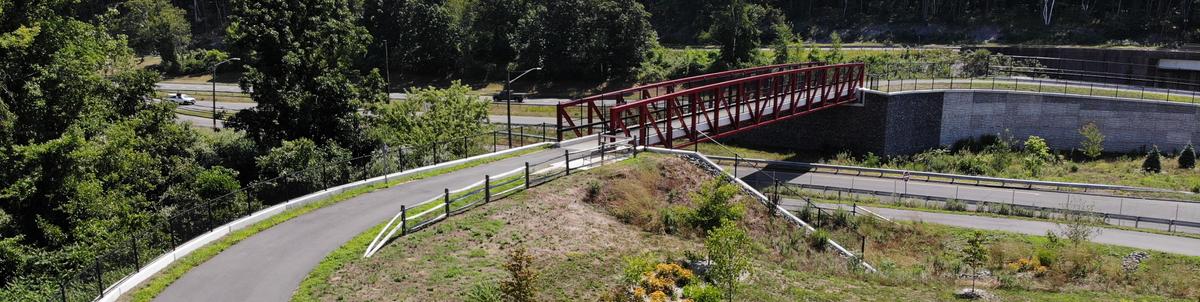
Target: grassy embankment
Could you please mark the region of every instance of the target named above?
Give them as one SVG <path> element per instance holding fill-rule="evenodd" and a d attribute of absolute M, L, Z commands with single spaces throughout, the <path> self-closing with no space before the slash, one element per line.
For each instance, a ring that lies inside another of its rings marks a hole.
<path fill-rule="evenodd" d="M 693 213 L 700 184 L 710 177 L 686 162 L 672 157 L 650 155 L 574 175 L 451 218 L 430 228 L 396 240 L 371 259 L 357 257 L 375 233 L 367 232 L 327 258 L 306 280 L 293 298 L 298 301 L 467 300 L 473 294 L 495 290 L 493 285 L 509 277 L 502 266 L 510 249 L 525 248 L 533 257 L 540 300 L 602 300 L 635 288 L 629 276 L 639 277 L 638 267 L 647 263 L 668 263 L 704 255 L 703 234 L 689 227 L 678 214 Z M 750 273 L 737 292 L 738 301 L 950 300 L 954 291 L 970 282 L 960 253 L 972 231 L 920 223 L 891 224 L 841 215 L 831 221 L 831 236 L 843 243 L 858 242 L 860 233 L 869 239 L 866 260 L 880 268 L 881 274 L 862 273 L 818 243 L 819 236 L 803 236 L 780 218 L 772 218 L 758 202 L 741 195 L 733 200 L 746 211 L 737 224 L 750 235 Z M 989 259 L 983 266 L 994 274 L 979 278 L 979 285 L 1007 301 L 1179 300 L 1199 297 L 1198 258 L 1155 253 L 1130 270 L 1122 269 L 1121 260 L 1131 249 L 1041 237 L 984 231 Z M 846 244 L 857 251 L 857 244 Z"/>

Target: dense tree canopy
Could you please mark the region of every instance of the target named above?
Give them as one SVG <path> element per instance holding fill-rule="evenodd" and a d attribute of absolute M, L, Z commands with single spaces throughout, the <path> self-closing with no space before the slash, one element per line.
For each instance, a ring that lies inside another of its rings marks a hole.
<path fill-rule="evenodd" d="M 601 79 L 630 76 L 648 55 L 656 40 L 656 35 L 649 23 L 649 15 L 639 3 L 629 0 L 566 0 L 562 1 L 548 1 L 538 8 L 535 20 L 525 23 L 521 32 L 521 64 L 527 66 L 543 66 L 549 74 L 559 77 L 582 79 Z"/>
<path fill-rule="evenodd" d="M 364 6 L 364 22 L 375 38 L 377 47 L 383 47 L 381 39 L 387 41 L 393 66 L 407 72 L 426 74 L 442 73 L 455 68 L 460 52 L 460 36 L 459 29 L 446 8 L 431 0 L 367 0 Z"/>
<path fill-rule="evenodd" d="M 52 12 L 71 11 L 72 2 L 31 2 L 4 7 L 0 22 L 0 92 L 0 190 L 0 282 L 6 283 L 6 291 L 0 291 L 0 300 L 41 300 L 8 290 L 33 286 L 106 250 L 112 242 L 127 242 L 129 237 L 162 222 L 163 215 L 204 197 L 236 190 L 241 184 L 226 181 L 237 176 L 237 172 L 220 167 L 216 156 L 204 156 L 199 133 L 174 121 L 173 104 L 146 102 L 158 75 L 133 68 L 132 51 L 123 40 L 110 35 L 103 28 Z"/>
<path fill-rule="evenodd" d="M 258 104 L 255 108 L 241 111 L 229 120 L 229 127 L 245 130 L 263 149 L 278 146 L 282 141 L 307 138 L 319 143 L 334 142 L 352 150 L 361 151 L 371 148 L 362 134 L 363 120 L 357 109 L 362 105 L 387 100 L 382 79 L 377 72 L 363 73 L 355 69 L 355 59 L 362 57 L 371 38 L 366 29 L 358 25 L 356 15 L 346 1 L 328 0 L 296 1 L 292 0 L 235 0 L 229 39 L 233 46 L 243 51 L 248 61 L 245 74 L 240 84 Z"/>
<path fill-rule="evenodd" d="M 110 31 L 127 36 L 130 46 L 139 54 L 147 54 L 156 53 L 161 56 L 168 70 L 177 69 L 179 62 L 178 53 L 182 47 L 189 43 L 191 39 L 191 32 L 190 25 L 185 18 L 185 11 L 172 5 L 168 0 L 132 0 L 118 4 L 116 8 L 110 10 L 104 18 Z"/>

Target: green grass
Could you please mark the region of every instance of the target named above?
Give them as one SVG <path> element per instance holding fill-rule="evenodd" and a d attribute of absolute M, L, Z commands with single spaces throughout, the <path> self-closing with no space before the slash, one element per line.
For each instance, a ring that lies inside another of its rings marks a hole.
<path fill-rule="evenodd" d="M 703 238 L 685 234 L 665 234 L 647 229 L 641 222 L 621 218 L 617 213 L 644 205 L 633 200 L 644 197 L 653 204 L 664 202 L 665 195 L 686 198 L 695 188 L 645 181 L 653 179 L 672 181 L 681 177 L 693 181 L 687 164 L 658 164 L 672 157 L 644 157 L 572 175 L 478 209 L 401 238 L 372 258 L 358 257 L 374 234 L 365 233 L 321 263 L 292 299 L 296 301 L 364 301 L 410 299 L 459 300 L 474 284 L 495 283 L 508 277 L 501 267 L 510 246 L 524 246 L 534 257 L 534 267 L 540 274 L 540 300 L 599 300 L 600 295 L 622 287 L 623 265 L 630 257 L 646 257 L 655 263 L 684 258 L 684 251 L 703 252 Z M 882 270 L 878 275 L 846 270 L 846 261 L 834 253 L 810 250 L 790 224 L 766 215 L 764 208 L 751 199 L 742 199 L 748 216 L 742 221 L 756 245 L 749 247 L 753 270 L 736 299 L 743 301 L 953 301 L 952 292 L 966 286 L 954 269 L 932 270 L 935 261 L 956 262 L 956 254 L 973 230 L 918 223 L 896 225 L 861 222 L 863 234 L 869 236 L 867 260 Z M 1200 258 L 1151 252 L 1141 269 L 1125 278 L 1111 270 L 1133 249 L 1082 242 L 1081 247 L 1051 244 L 1045 237 L 986 231 L 988 253 L 995 257 L 988 265 L 996 274 L 1014 278 L 1003 283 L 994 279 L 985 288 L 1005 301 L 1175 301 L 1196 298 L 1195 286 L 1200 280 L 1191 272 L 1200 267 Z M 1051 267 L 1052 273 L 1044 277 L 1017 277 L 1002 267 L 1016 258 L 1032 256 L 1045 248 L 1064 263 Z M 1095 266 L 1087 268 L 1087 276 L 1079 280 L 1063 277 L 1070 265 L 1064 264 L 1071 254 L 1077 259 L 1095 259 Z M 854 230 L 842 229 L 833 231 L 833 237 L 857 252 L 857 236 Z M 604 184 L 596 200 L 584 193 L 593 181 Z"/>
<path fill-rule="evenodd" d="M 216 241 L 198 249 L 178 260 L 126 296 L 132 301 L 150 301 L 164 290 L 172 283 L 196 266 L 205 262 L 231 246 L 262 231 L 291 219 L 321 208 L 370 192 L 408 182 L 422 179 L 490 163 L 539 151 L 545 148 L 533 148 L 531 149 L 495 157 L 476 160 L 449 167 L 431 170 L 391 180 L 386 183 L 378 183 L 349 190 L 326 199 L 309 204 L 303 207 L 286 211 L 246 228 L 233 232 Z"/>
<path fill-rule="evenodd" d="M 199 117 L 209 119 L 213 116 L 211 111 L 203 111 L 186 109 L 180 108 L 176 108 L 175 111 L 177 114 L 191 116 Z"/>

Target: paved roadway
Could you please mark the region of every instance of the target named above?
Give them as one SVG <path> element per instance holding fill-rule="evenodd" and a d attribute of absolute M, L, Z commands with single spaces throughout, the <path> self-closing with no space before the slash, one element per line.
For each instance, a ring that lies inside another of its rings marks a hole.
<path fill-rule="evenodd" d="M 1030 235 L 1044 235 L 1048 232 L 1057 232 L 1061 229 L 1057 224 L 1048 222 L 955 214 L 927 212 L 874 207 L 863 207 L 870 211 L 892 220 L 913 221 L 920 221 L 957 227 L 1018 233 Z M 1138 248 L 1192 256 L 1200 256 L 1200 239 L 1124 230 L 1105 228 L 1100 228 L 1098 233 L 1091 240 L 1092 242 Z M 803 201 L 785 198 L 781 205 L 790 209 L 799 209 L 805 205 Z M 849 205 L 833 204 L 817 204 L 823 208 L 832 208 L 841 207 L 849 210 Z"/>
<path fill-rule="evenodd" d="M 156 84 L 155 90 L 167 92 L 183 92 L 190 95 L 198 97 L 205 97 L 204 93 L 213 91 L 214 87 L 211 83 L 200 84 L 186 83 L 177 83 L 161 82 Z M 525 100 L 524 104 L 533 105 L 557 105 L 558 102 L 567 101 L 570 99 L 558 98 L 530 98 Z M 215 88 L 216 92 L 227 93 L 244 93 L 237 84 L 228 84 L 218 83 Z M 390 93 L 388 98 L 395 99 L 404 99 L 408 96 L 404 93 Z M 219 108 L 223 102 L 218 102 Z M 249 103 L 251 108 L 254 103 Z M 235 103 L 238 104 L 248 104 L 246 103 Z"/>
<path fill-rule="evenodd" d="M 206 262 L 194 268 L 166 288 L 154 301 L 288 301 L 302 280 L 328 254 L 359 234 L 389 219 L 400 210 L 400 205 L 411 205 L 440 195 L 444 188 L 454 188 L 469 185 L 483 179 L 485 174 L 494 175 L 522 167 L 525 162 L 538 162 L 562 155 L 562 150 L 551 149 L 404 184 L 359 196 L 309 213 L 284 222 L 237 243 Z"/>
<path fill-rule="evenodd" d="M 751 183 L 770 183 L 772 178 L 792 184 L 825 186 L 838 188 L 868 190 L 882 192 L 989 202 L 1063 209 L 1068 209 L 1185 221 L 1200 222 L 1200 203 L 1157 200 L 1141 198 L 1128 198 L 1075 193 L 1029 190 L 931 182 L 914 180 L 906 182 L 902 180 L 860 176 L 813 173 L 785 172 L 769 171 L 760 171 L 746 167 L 738 167 L 739 177 Z M 1137 226 L 1144 227 L 1166 228 L 1143 222 Z M 1120 225 L 1134 226 L 1132 221 L 1117 221 Z M 1200 230 L 1180 227 L 1180 231 L 1200 232 Z"/>

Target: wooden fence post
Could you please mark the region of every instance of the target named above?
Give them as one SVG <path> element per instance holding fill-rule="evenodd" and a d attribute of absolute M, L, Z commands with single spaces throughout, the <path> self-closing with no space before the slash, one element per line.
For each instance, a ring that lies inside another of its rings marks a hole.
<path fill-rule="evenodd" d="M 450 215 L 450 203 L 451 205 L 450 199 L 450 195 L 448 188 L 444 188 L 444 199 L 445 215 L 447 219 Z"/>
<path fill-rule="evenodd" d="M 485 191 L 484 189 L 485 197 L 485 203 L 490 203 L 491 198 L 490 191 L 490 175 L 485 175 Z"/>
<path fill-rule="evenodd" d="M 405 205 L 401 205 L 401 236 L 402 236 L 406 235 L 407 231 L 407 210 Z"/>

